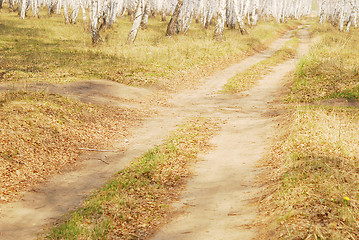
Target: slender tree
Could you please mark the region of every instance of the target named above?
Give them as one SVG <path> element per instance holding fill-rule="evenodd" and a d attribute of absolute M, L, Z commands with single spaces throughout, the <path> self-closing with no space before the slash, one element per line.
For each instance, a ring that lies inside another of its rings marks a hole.
<path fill-rule="evenodd" d="M 144 7 L 146 4 L 144 0 L 138 0 L 138 1 L 134 18 L 134 21 L 131 29 L 129 34 L 128 35 L 127 39 L 127 43 L 132 43 L 135 41 L 141 22 L 144 10 Z"/>
<path fill-rule="evenodd" d="M 226 0 L 219 0 L 219 5 L 217 21 L 216 27 L 214 33 L 214 37 L 215 39 L 220 41 L 223 40 L 224 27 L 225 23 L 225 19 L 226 13 L 225 15 L 226 9 Z"/>
<path fill-rule="evenodd" d="M 102 13 L 101 8 L 102 5 L 100 1 L 102 0 L 91 0 L 90 11 L 90 17 L 91 31 L 91 35 L 92 41 L 94 45 L 98 44 L 102 42 L 102 39 L 100 35 L 99 28 L 99 24 L 100 14 Z"/>
<path fill-rule="evenodd" d="M 181 10 L 183 4 L 183 0 L 178 0 L 174 11 L 172 15 L 171 19 L 168 25 L 166 33 L 166 36 L 171 36 L 175 34 L 176 32 L 176 25 L 178 21 L 178 20 Z"/>

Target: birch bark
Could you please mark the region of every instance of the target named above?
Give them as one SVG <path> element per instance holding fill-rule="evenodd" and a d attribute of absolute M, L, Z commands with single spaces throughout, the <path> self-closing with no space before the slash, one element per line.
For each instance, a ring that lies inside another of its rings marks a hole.
<path fill-rule="evenodd" d="M 140 23 L 142 29 L 147 29 L 148 20 L 151 9 L 150 3 L 152 3 L 148 0 L 144 8 L 144 10 L 141 21 L 141 25 Z"/>
<path fill-rule="evenodd" d="M 27 4 L 27 0 L 21 0 L 21 6 L 20 17 L 21 19 L 25 19 L 26 13 Z"/>
<path fill-rule="evenodd" d="M 139 0 L 137 5 L 136 10 L 134 17 L 134 21 L 131 29 L 128 35 L 127 39 L 127 43 L 133 43 L 135 40 L 137 36 L 138 31 L 141 23 L 143 13 L 143 9 L 145 4 L 144 0 Z"/>
<path fill-rule="evenodd" d="M 101 6 L 99 2 L 101 0 L 91 0 L 90 13 L 91 34 L 93 44 L 95 45 L 101 43 L 102 41 L 102 39 L 99 32 L 99 24 L 100 6 Z"/>
<path fill-rule="evenodd" d="M 225 14 L 226 4 L 226 0 L 219 0 L 219 4 L 218 15 L 216 27 L 214 34 L 214 39 L 219 40 L 219 41 L 223 40 L 223 36 L 225 21 Z"/>

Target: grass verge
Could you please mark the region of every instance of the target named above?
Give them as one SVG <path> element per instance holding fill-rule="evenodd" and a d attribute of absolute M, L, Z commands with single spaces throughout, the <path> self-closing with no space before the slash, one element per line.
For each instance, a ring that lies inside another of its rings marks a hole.
<path fill-rule="evenodd" d="M 0 98 L 0 201 L 13 201 L 23 191 L 29 190 L 39 182 L 53 174 L 60 171 L 66 166 L 75 162 L 81 151 L 79 148 L 108 148 L 116 140 L 124 139 L 127 134 L 127 129 L 140 121 L 144 113 L 124 108 L 103 107 L 82 103 L 52 94 L 27 92 L 1 92 Z"/>
<path fill-rule="evenodd" d="M 256 64 L 250 68 L 244 71 L 239 73 L 235 76 L 228 80 L 227 84 L 223 85 L 223 92 L 230 93 L 238 93 L 249 89 L 260 79 L 266 74 L 270 72 L 273 67 L 287 60 L 292 58 L 296 55 L 299 44 L 299 38 L 295 37 L 288 41 L 287 41 L 283 47 L 275 52 L 272 56 Z"/>
<path fill-rule="evenodd" d="M 358 65 L 358 55 L 354 49 L 358 49 L 359 31 L 355 29 L 349 33 L 341 33 L 331 26 L 313 24 L 312 29 L 313 35 L 317 36 L 319 40 L 308 55 L 302 59 L 294 74 L 291 91 L 286 99 L 292 111 L 282 123 L 283 128 L 278 140 L 272 147 L 268 157 L 265 162 L 269 167 L 266 182 L 268 186 L 261 199 L 260 207 L 265 226 L 261 235 L 261 239 L 311 239 L 315 240 L 324 239 L 359 239 L 359 136 L 359 111 L 355 104 L 342 104 L 342 98 L 356 102 L 359 97 L 357 88 L 358 76 L 356 69 Z M 325 101 L 331 98 L 331 102 Z"/>
<path fill-rule="evenodd" d="M 274 145 L 268 159 L 271 171 L 270 177 L 267 179 L 269 186 L 266 191 L 266 195 L 261 203 L 261 210 L 271 231 L 266 228 L 266 233 L 262 234 L 263 239 L 359 239 L 359 231 L 359 154 L 359 121 L 358 108 L 298 107 L 288 119 L 289 122 L 282 135 L 281 140 Z"/>
<path fill-rule="evenodd" d="M 65 221 L 52 229 L 44 238 L 51 239 L 143 239 L 149 236 L 159 224 L 163 223 L 164 218 L 168 209 L 168 205 L 178 195 L 185 180 L 190 174 L 190 168 L 198 159 L 197 154 L 210 148 L 208 142 L 218 129 L 218 123 L 212 120 L 202 118 L 192 120 L 184 125 L 161 145 L 150 150 L 140 158 L 135 161 L 128 167 L 121 171 L 100 190 L 84 202 L 80 208 L 70 214 Z"/>
<path fill-rule="evenodd" d="M 312 26 L 311 30 L 313 35 L 319 37 L 320 41 L 312 47 L 311 53 L 301 60 L 296 72 L 291 95 L 288 97 L 288 101 L 297 102 L 312 102 L 325 99 L 331 99 L 344 98 L 350 100 L 359 100 L 359 29 L 353 29 L 348 33 L 340 32 L 329 24 L 325 24 L 321 25 L 317 23 Z"/>

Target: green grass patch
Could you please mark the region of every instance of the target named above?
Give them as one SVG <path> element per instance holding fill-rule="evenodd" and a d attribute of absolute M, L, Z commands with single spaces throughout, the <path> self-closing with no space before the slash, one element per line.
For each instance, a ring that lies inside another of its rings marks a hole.
<path fill-rule="evenodd" d="M 299 40 L 296 36 L 290 40 L 286 42 L 282 48 L 276 51 L 273 55 L 266 59 L 256 64 L 250 68 L 238 74 L 232 78 L 228 80 L 227 84 L 223 86 L 223 91 L 227 93 L 238 93 L 249 89 L 260 79 L 266 74 L 270 72 L 273 67 L 287 60 L 292 58 L 296 55 L 299 44 Z"/>
<path fill-rule="evenodd" d="M 266 220 L 272 231 L 266 229 L 265 237 L 273 239 L 359 239 L 359 157 L 359 150 L 358 146 L 359 138 L 359 117 L 357 108 L 307 107 L 298 107 L 288 119 L 289 123 L 285 129 L 280 140 L 272 148 L 268 162 L 274 170 L 270 174 L 266 196 L 262 201 L 262 213 L 267 213 Z"/>
<path fill-rule="evenodd" d="M 311 102 L 326 99 L 331 99 L 344 98 L 350 100 L 359 100 L 359 29 L 353 29 L 348 33 L 342 33 L 334 27 L 329 24 L 320 25 L 315 23 L 312 27 L 312 34 L 320 39 L 312 48 L 311 53 L 302 59 L 295 73 L 294 83 L 291 90 L 291 94 L 288 98 L 288 101 L 303 102 Z"/>
<path fill-rule="evenodd" d="M 159 16 L 151 17 L 147 29 L 139 31 L 135 44 L 129 45 L 125 43 L 131 24 L 128 17 L 118 18 L 114 27 L 101 32 L 104 43 L 96 47 L 92 46 L 89 30 L 85 30 L 80 22 L 74 25 L 64 23 L 62 15 L 55 15 L 49 16 L 44 9 L 40 13 L 41 19 L 29 17 L 24 20 L 20 20 L 17 14 L 3 11 L 0 16 L 0 82 L 37 82 L 41 81 L 61 83 L 65 82 L 92 79 L 104 79 L 136 86 L 153 86 L 166 89 L 173 89 L 199 78 L 257 51 L 261 50 L 283 32 L 297 25 L 299 21 L 291 21 L 287 24 L 267 23 L 261 23 L 256 27 L 249 30 L 249 35 L 242 36 L 238 30 L 225 30 L 225 41 L 219 43 L 213 40 L 214 25 L 207 30 L 202 28 L 199 24 L 193 23 L 190 29 L 186 34 L 182 34 L 169 38 L 165 36 L 167 22 L 161 22 Z"/>
<path fill-rule="evenodd" d="M 83 203 L 81 207 L 69 215 L 64 222 L 53 228 L 44 238 L 49 239 L 108 239 L 112 238 L 121 239 L 143 239 L 151 233 L 155 227 L 162 223 L 169 203 L 177 196 L 186 178 L 190 173 L 190 168 L 198 159 L 197 154 L 209 148 L 209 140 L 218 129 L 218 124 L 213 120 L 201 118 L 192 120 L 184 125 L 161 145 L 152 149 L 135 161 L 128 167 L 121 171 L 101 189 Z"/>

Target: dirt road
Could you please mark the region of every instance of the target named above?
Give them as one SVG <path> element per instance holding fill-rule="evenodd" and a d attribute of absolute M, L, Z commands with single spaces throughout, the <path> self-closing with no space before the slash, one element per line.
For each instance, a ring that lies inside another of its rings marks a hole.
<path fill-rule="evenodd" d="M 259 81 L 258 85 L 252 89 L 242 94 L 246 97 L 235 98 L 217 94 L 213 94 L 195 99 L 193 94 L 191 100 L 186 103 L 193 102 L 192 111 L 197 112 L 203 112 L 203 115 L 220 117 L 226 121 L 220 134 L 212 140 L 217 149 L 203 156 L 203 161 L 198 165 L 195 177 L 189 181 L 188 185 L 180 200 L 175 205 L 179 213 L 171 222 L 166 225 L 154 236 L 152 240 L 173 239 L 199 240 L 204 239 L 240 239 L 242 240 L 255 238 L 256 230 L 248 226 L 254 223 L 257 211 L 256 200 L 259 196 L 260 188 L 256 182 L 256 176 L 260 170 L 256 165 L 263 156 L 268 145 L 267 139 L 271 137 L 275 129 L 277 113 L 271 109 L 271 103 L 281 87 L 281 81 L 288 73 L 294 69 L 298 59 L 293 59 L 274 68 L 272 72 Z M 309 36 L 307 31 L 302 29 L 298 32 L 301 40 L 299 51 L 299 57 L 309 50 Z"/>
<path fill-rule="evenodd" d="M 178 210 L 183 212 L 165 226 L 155 235 L 153 239 L 250 239 L 255 232 L 243 228 L 255 218 L 256 212 L 255 205 L 249 204 L 250 200 L 255 198 L 259 190 L 255 183 L 257 168 L 255 167 L 256 161 L 262 157 L 266 146 L 266 138 L 271 135 L 275 119 L 266 114 L 270 109 L 269 103 L 280 86 L 280 82 L 284 75 L 293 69 L 297 59 L 289 61 L 275 68 L 271 74 L 262 79 L 256 87 L 240 96 L 219 94 L 218 92 L 228 79 L 237 73 L 255 64 L 269 56 L 290 38 L 286 35 L 272 44 L 270 48 L 222 71 L 211 77 L 203 79 L 203 84 L 196 90 L 177 93 L 170 102 L 169 106 L 158 109 L 157 117 L 147 120 L 141 128 L 134 130 L 131 138 L 125 143 L 119 144 L 126 148 L 124 152 L 90 154 L 82 156 L 85 160 L 75 170 L 60 176 L 56 176 L 40 186 L 36 191 L 26 193 L 22 200 L 1 207 L 0 230 L 1 234 L 0 239 L 34 239 L 44 226 L 52 223 L 68 211 L 76 207 L 92 191 L 102 185 L 112 175 L 127 166 L 131 160 L 141 155 L 151 147 L 158 144 L 185 118 L 196 115 L 217 117 L 226 121 L 220 134 L 212 141 L 217 149 L 203 156 L 204 161 L 199 164 L 194 178 L 189 181 L 188 186 L 179 202 L 174 203 Z M 302 42 L 300 46 L 300 53 L 305 53 L 308 45 L 308 33 L 304 30 L 300 30 Z"/>

